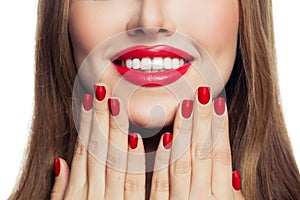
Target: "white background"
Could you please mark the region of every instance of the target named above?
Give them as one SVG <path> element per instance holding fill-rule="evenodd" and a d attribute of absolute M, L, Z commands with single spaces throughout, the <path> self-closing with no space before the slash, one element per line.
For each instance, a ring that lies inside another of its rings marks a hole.
<path fill-rule="evenodd" d="M 13 1 L 1 1 L 0 6 L 0 90 L 1 94 L 0 103 L 0 133 L 1 137 L 0 142 L 0 199 L 7 199 L 13 187 L 20 169 L 20 164 L 22 160 L 30 126 L 33 106 L 34 70 L 34 44 L 37 4 L 37 0 L 15 0 Z M 299 24 L 300 14 L 299 10 L 300 6 L 299 1 L 293 0 L 284 0 L 286 1 L 273 0 L 276 43 L 278 59 L 278 67 L 281 95 L 285 116 L 290 138 L 293 146 L 298 166 L 300 166 L 300 133 L 298 129 L 300 110 L 300 100 L 299 91 L 300 83 L 299 64 L 300 28 Z"/>

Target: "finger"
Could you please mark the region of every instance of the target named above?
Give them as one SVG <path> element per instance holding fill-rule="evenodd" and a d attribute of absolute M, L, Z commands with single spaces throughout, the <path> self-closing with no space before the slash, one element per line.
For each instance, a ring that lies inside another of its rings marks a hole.
<path fill-rule="evenodd" d="M 106 178 L 105 199 L 114 199 L 118 200 L 124 198 L 124 189 L 125 173 L 127 166 L 127 160 L 128 138 L 128 129 L 129 125 L 128 118 L 126 111 L 122 103 L 119 99 L 115 98 L 113 99 L 109 99 L 109 106 L 111 115 L 110 120 L 109 141 L 109 145 L 107 159 Z"/>
<path fill-rule="evenodd" d="M 184 100 L 178 109 L 174 123 L 173 138 L 171 153 L 170 176 L 170 199 L 174 200 L 179 199 L 177 200 L 188 199 L 190 187 L 191 167 L 190 145 L 192 128 L 192 118 L 193 100 Z"/>
<path fill-rule="evenodd" d="M 88 146 L 88 186 L 88 199 L 103 199 L 105 190 L 105 175 L 108 146 L 109 119 L 108 99 L 110 96 L 110 92 L 108 87 L 101 83 L 95 85 L 95 91 L 94 106 L 93 119 L 92 126 Z"/>
<path fill-rule="evenodd" d="M 86 190 L 87 168 L 87 146 L 89 138 L 92 118 L 92 100 L 93 98 L 91 94 L 85 94 L 84 96 L 82 110 L 81 108 L 80 126 L 77 140 L 75 148 L 74 153 L 73 159 L 71 167 L 70 180 L 66 192 L 66 196 L 71 199 L 86 199 Z M 76 191 L 76 193 L 73 192 Z"/>
<path fill-rule="evenodd" d="M 69 178 L 69 168 L 65 160 L 61 159 L 56 157 L 54 160 L 55 176 L 55 180 L 54 185 L 51 192 L 51 200 L 62 200 L 66 189 Z"/>
<path fill-rule="evenodd" d="M 232 181 L 232 177 L 231 156 L 229 138 L 228 121 L 228 117 L 226 109 L 225 100 L 224 98 L 216 98 L 214 102 L 214 109 L 212 123 L 212 140 L 214 144 L 212 155 L 213 166 L 212 169 L 212 192 L 213 196 L 217 199 L 223 198 L 224 196 L 229 197 L 233 197 L 233 193 L 231 185 Z"/>
<path fill-rule="evenodd" d="M 155 156 L 155 160 L 153 173 L 151 186 L 150 199 L 153 200 L 165 200 L 169 199 L 169 190 L 170 192 L 169 183 L 169 167 L 170 151 L 172 140 L 172 134 L 170 133 L 165 133 L 162 137 L 158 146 L 158 148 Z"/>
<path fill-rule="evenodd" d="M 209 199 L 211 195 L 211 158 L 211 128 L 212 110 L 212 106 L 210 93 L 210 89 L 207 87 L 199 87 L 196 93 L 194 102 L 193 119 L 192 140 L 191 151 L 192 165 L 191 184 L 190 199 Z"/>
<path fill-rule="evenodd" d="M 145 199 L 145 159 L 144 148 L 142 139 L 140 135 L 136 133 L 131 133 L 129 136 L 129 141 L 128 154 L 127 171 L 125 181 L 125 199 L 134 200 L 138 200 Z"/>

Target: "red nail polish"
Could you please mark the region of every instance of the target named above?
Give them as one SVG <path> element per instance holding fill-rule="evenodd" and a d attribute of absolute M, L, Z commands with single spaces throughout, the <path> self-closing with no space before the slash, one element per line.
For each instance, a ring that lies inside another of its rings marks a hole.
<path fill-rule="evenodd" d="M 110 112 L 112 116 L 118 116 L 120 111 L 120 105 L 118 99 L 110 99 L 108 100 Z"/>
<path fill-rule="evenodd" d="M 103 101 L 106 95 L 106 90 L 105 86 L 102 86 L 96 85 L 95 91 L 96 97 L 98 101 Z"/>
<path fill-rule="evenodd" d="M 198 90 L 198 100 L 202 105 L 206 105 L 209 102 L 210 98 L 210 91 L 209 87 L 199 87 Z"/>
<path fill-rule="evenodd" d="M 237 190 L 237 191 L 241 189 L 240 178 L 240 174 L 238 170 L 234 170 L 236 171 L 233 171 L 232 176 L 232 184 L 234 189 Z"/>
<path fill-rule="evenodd" d="M 216 98 L 214 101 L 214 109 L 216 114 L 218 115 L 222 115 L 225 111 L 225 99 L 220 97 L 221 98 Z"/>
<path fill-rule="evenodd" d="M 135 149 L 137 147 L 138 143 L 138 137 L 137 133 L 130 133 L 129 138 L 129 144 L 131 149 Z"/>
<path fill-rule="evenodd" d="M 163 137 L 163 145 L 166 149 L 170 149 L 171 148 L 173 135 L 170 133 L 165 133 Z"/>
<path fill-rule="evenodd" d="M 187 119 L 190 118 L 191 114 L 192 114 L 193 106 L 193 101 L 191 100 L 184 100 L 182 104 L 181 111 L 182 116 Z"/>
<path fill-rule="evenodd" d="M 93 100 L 93 96 L 90 94 L 84 94 L 83 103 L 84 108 L 87 112 L 88 111 L 92 108 Z"/>
<path fill-rule="evenodd" d="M 55 177 L 59 176 L 60 172 L 60 161 L 58 157 L 55 157 L 54 160 L 54 171 Z"/>

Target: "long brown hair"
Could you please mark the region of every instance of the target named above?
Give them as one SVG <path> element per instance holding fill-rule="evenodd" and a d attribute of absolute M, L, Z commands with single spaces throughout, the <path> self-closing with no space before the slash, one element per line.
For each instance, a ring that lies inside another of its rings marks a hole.
<path fill-rule="evenodd" d="M 300 177 L 290 144 L 281 109 L 278 89 L 274 40 L 272 10 L 271 0 L 240 0 L 240 13 L 239 36 L 235 64 L 230 78 L 226 86 L 226 93 L 228 102 L 230 123 L 230 141 L 232 150 L 233 168 L 240 170 L 242 178 L 242 191 L 246 199 L 298 199 L 300 195 Z M 35 100 L 33 123 L 24 166 L 14 192 L 9 199 L 49 199 L 54 179 L 53 170 L 53 157 L 59 156 L 65 159 L 71 165 L 77 133 L 72 116 L 72 91 L 77 71 L 74 62 L 72 54 L 72 48 L 68 32 L 68 18 L 69 0 L 60 1 L 48 0 L 39 0 L 38 19 L 36 38 Z"/>

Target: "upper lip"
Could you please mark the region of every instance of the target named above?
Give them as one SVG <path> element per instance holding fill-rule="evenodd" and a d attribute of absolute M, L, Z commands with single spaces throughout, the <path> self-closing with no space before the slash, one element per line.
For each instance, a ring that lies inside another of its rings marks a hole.
<path fill-rule="evenodd" d="M 124 60 L 137 58 L 141 59 L 147 57 L 151 59 L 156 57 L 167 58 L 165 57 L 172 58 L 176 58 L 183 59 L 188 62 L 190 62 L 195 58 L 185 51 L 181 50 L 177 48 L 166 45 L 157 45 L 155 46 L 135 46 L 127 48 L 119 52 L 114 56 L 111 58 L 112 62 L 116 61 L 117 60 Z"/>

